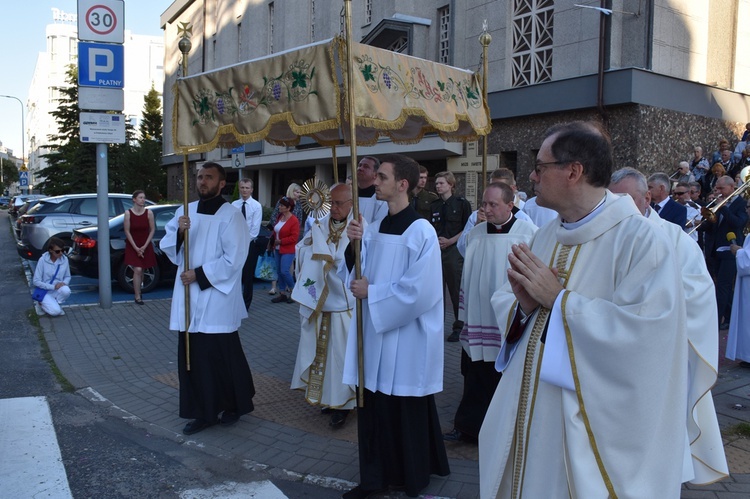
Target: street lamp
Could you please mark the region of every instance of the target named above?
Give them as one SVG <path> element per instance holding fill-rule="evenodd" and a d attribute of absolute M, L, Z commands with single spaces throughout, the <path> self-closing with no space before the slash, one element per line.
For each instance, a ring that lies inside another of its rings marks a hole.
<path fill-rule="evenodd" d="M 21 170 L 25 172 L 25 154 L 24 137 L 25 133 L 24 114 L 24 105 L 22 101 L 18 98 L 14 96 L 6 95 L 0 95 L 0 97 L 5 98 L 14 99 L 20 103 L 21 109 L 22 132 L 21 137 L 22 141 L 21 146 L 22 144 L 22 166 Z"/>

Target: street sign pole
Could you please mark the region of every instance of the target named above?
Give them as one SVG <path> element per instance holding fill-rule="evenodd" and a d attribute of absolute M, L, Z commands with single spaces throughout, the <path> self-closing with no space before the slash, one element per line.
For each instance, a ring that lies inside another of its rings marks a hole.
<path fill-rule="evenodd" d="M 99 242 L 97 250 L 98 257 L 99 289 L 100 306 L 104 309 L 110 309 L 112 305 L 110 250 L 108 184 L 108 145 L 104 143 L 96 143 L 97 196 L 97 238 Z"/>
<path fill-rule="evenodd" d="M 82 111 L 123 111 L 124 61 L 123 51 L 124 33 L 124 2 L 120 0 L 78 0 L 79 76 L 79 106 Z M 108 143 L 124 143 L 124 135 L 114 133 L 120 128 L 114 126 L 120 118 L 112 117 L 109 123 L 105 117 L 83 112 L 81 116 L 81 128 L 86 130 L 87 134 L 81 133 L 81 141 L 96 143 L 97 200 L 99 295 L 101 308 L 108 309 L 112 306 L 110 253 L 108 182 Z"/>

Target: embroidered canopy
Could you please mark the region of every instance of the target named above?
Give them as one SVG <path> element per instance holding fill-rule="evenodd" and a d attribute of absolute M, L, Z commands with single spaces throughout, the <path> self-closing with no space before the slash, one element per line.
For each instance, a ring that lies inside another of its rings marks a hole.
<path fill-rule="evenodd" d="M 330 146 L 349 142 L 348 107 L 346 109 L 345 42 L 339 37 L 216 70 L 179 79 L 176 84 L 173 117 L 174 150 L 178 154 L 210 151 L 219 145 L 228 146 L 265 140 L 275 145 L 297 145 L 301 136 L 309 136 L 321 145 Z M 488 107 L 484 101 L 479 77 L 472 72 L 366 45 L 355 43 L 353 47 L 353 73 L 356 144 L 374 145 L 380 136 L 387 136 L 395 143 L 414 143 L 420 141 L 424 134 L 436 132 L 446 141 L 470 141 L 488 133 L 491 128 Z"/>

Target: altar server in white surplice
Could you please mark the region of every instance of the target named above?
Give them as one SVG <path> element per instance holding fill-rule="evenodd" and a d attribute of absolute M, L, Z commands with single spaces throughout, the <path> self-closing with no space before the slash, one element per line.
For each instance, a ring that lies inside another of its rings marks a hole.
<path fill-rule="evenodd" d="M 750 362 L 750 237 L 745 237 L 744 243 L 742 247 L 735 244 L 730 245 L 730 249 L 735 255 L 737 270 L 728 338 L 725 357 L 732 360 L 738 359 L 747 363 Z M 745 208 L 749 218 L 750 216 L 750 203 Z"/>
<path fill-rule="evenodd" d="M 683 289 L 672 246 L 664 231 L 641 215 L 631 198 L 607 191 L 613 164 L 610 138 L 594 123 L 575 122 L 556 126 L 546 132 L 531 177 L 539 205 L 557 210 L 559 218 L 537 231 L 530 245 L 516 245 L 509 256 L 508 285 L 494 293 L 491 302 L 506 336 L 495 366 L 504 373 L 485 417 L 479 439 L 480 491 L 482 498 L 517 498 L 562 497 L 679 498 L 681 488 L 686 441 L 688 347 Z"/>
<path fill-rule="evenodd" d="M 630 195 L 640 212 L 663 229 L 667 234 L 674 248 L 674 259 L 680 267 L 686 305 L 686 321 L 688 345 L 688 396 L 686 424 L 685 429 L 690 446 L 686 448 L 686 457 L 682 481 L 697 484 L 711 483 L 728 476 L 728 469 L 711 390 L 717 379 L 718 357 L 718 328 L 714 284 L 707 269 L 703 253 L 698 245 L 678 226 L 660 217 L 650 206 L 651 197 L 646 178 L 642 173 L 632 168 L 623 168 L 613 173 L 609 188 L 612 192 Z"/>
<path fill-rule="evenodd" d="M 507 282 L 508 255 L 513 244 L 529 243 L 537 229 L 532 223 L 516 218 L 513 212 L 514 190 L 504 182 L 493 182 L 485 189 L 481 205 L 486 221 L 478 224 L 468 233 L 466 258 L 464 264 L 459 299 L 459 319 L 465 323 L 459 337 L 462 344 L 460 367 L 464 380 L 462 398 L 455 415 L 453 431 L 443 435 L 446 441 L 462 440 L 476 442 L 482 422 L 501 375 L 493 368 L 503 339 L 490 300 L 493 293 Z"/>
<path fill-rule="evenodd" d="M 300 340 L 291 388 L 305 390 L 305 397 L 308 402 L 331 410 L 330 427 L 337 428 L 343 426 L 349 412 L 355 405 L 356 393 L 353 385 L 343 383 L 343 370 L 348 330 L 356 300 L 343 282 L 337 271 L 344 259 L 344 252 L 349 243 L 345 228 L 351 219 L 352 203 L 351 187 L 339 183 L 331 188 L 331 212 L 323 218 L 312 223 L 309 231 L 296 247 L 296 270 L 297 280 L 291 296 L 300 306 Z M 309 216 L 308 221 L 314 218 Z"/>
<path fill-rule="evenodd" d="M 427 220 L 420 217 L 409 201 L 409 194 L 417 184 L 419 176 L 418 163 L 404 156 L 390 155 L 382 158 L 375 185 L 377 198 L 388 203 L 388 216 L 364 228 L 354 219 L 347 228 L 349 240 L 362 239 L 362 279 L 357 279 L 349 272 L 347 281 L 354 296 L 362 300 L 364 380 L 358 379 L 358 362 L 356 316 L 352 319 L 347 346 L 343 383 L 358 384 L 364 381 L 364 406 L 358 409 L 358 430 L 360 485 L 343 495 L 344 499 L 361 498 L 396 487 L 402 487 L 408 496 L 415 497 L 429 484 L 431 474 L 448 475 L 449 468 L 433 394 L 443 391 L 443 304 L 440 248 L 435 231 Z M 353 262 L 350 244 L 344 270 L 351 270 Z"/>
<path fill-rule="evenodd" d="M 179 417 L 192 419 L 182 431 L 188 436 L 220 422 L 222 426 L 233 425 L 242 415 L 253 411 L 252 398 L 255 392 L 252 377 L 238 334 L 238 329 L 247 312 L 242 296 L 241 279 L 250 241 L 246 222 L 240 211 L 221 196 L 226 177 L 223 166 L 209 161 L 201 167 L 195 179 L 200 200 L 189 204 L 187 216 L 181 207 L 177 209 L 175 216 L 165 227 L 166 233 L 159 245 L 172 262 L 178 266 L 171 306 L 170 330 L 179 331 L 178 350 L 178 364 L 180 404 Z M 190 286 L 190 323 L 185 323 L 185 299 L 184 286 Z M 184 232 L 188 230 L 189 252 L 189 269 L 184 269 Z M 185 331 L 189 332 L 190 362 L 187 369 Z"/>

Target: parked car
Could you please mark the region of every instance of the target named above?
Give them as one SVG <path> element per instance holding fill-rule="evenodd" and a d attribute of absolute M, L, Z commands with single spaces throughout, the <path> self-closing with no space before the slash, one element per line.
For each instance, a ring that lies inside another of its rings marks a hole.
<path fill-rule="evenodd" d="M 151 291 L 162 281 L 175 278 L 177 268 L 159 248 L 159 242 L 165 234 L 165 226 L 172 219 L 179 204 L 155 205 L 146 208 L 154 213 L 156 229 L 153 239 L 157 262 L 156 266 L 144 270 L 142 289 L 144 293 Z M 98 227 L 76 229 L 73 234 L 73 246 L 68 255 L 71 271 L 75 275 L 81 275 L 92 278 L 98 278 Z M 127 242 L 124 230 L 124 215 L 119 215 L 109 221 L 111 275 L 121 288 L 128 292 L 133 292 L 133 268 L 124 264 L 124 253 Z"/>
<path fill-rule="evenodd" d="M 18 213 L 20 209 L 28 200 L 41 199 L 48 196 L 36 194 L 21 194 L 13 197 L 10 202 L 9 207 L 9 214 L 13 217 L 18 217 Z"/>
<path fill-rule="evenodd" d="M 0 196 L 0 208 L 8 208 L 10 203 L 10 198 L 6 196 Z"/>
<path fill-rule="evenodd" d="M 16 240 L 20 240 L 21 234 L 21 224 L 22 222 L 21 217 L 28 212 L 28 210 L 34 207 L 40 200 L 45 198 L 34 198 L 26 201 L 17 211 L 17 217 L 13 225 L 15 233 Z"/>
<path fill-rule="evenodd" d="M 17 247 L 18 254 L 25 259 L 37 260 L 45 250 L 45 244 L 50 237 L 55 236 L 63 240 L 66 248 L 72 247 L 72 234 L 74 230 L 85 227 L 96 226 L 98 222 L 97 193 L 90 194 L 75 194 L 50 197 L 40 200 L 38 204 L 21 217 L 21 235 Z M 132 196 L 128 194 L 108 194 L 108 218 L 112 218 L 123 213 L 133 206 Z M 154 205 L 152 201 L 147 201 L 148 205 Z"/>

